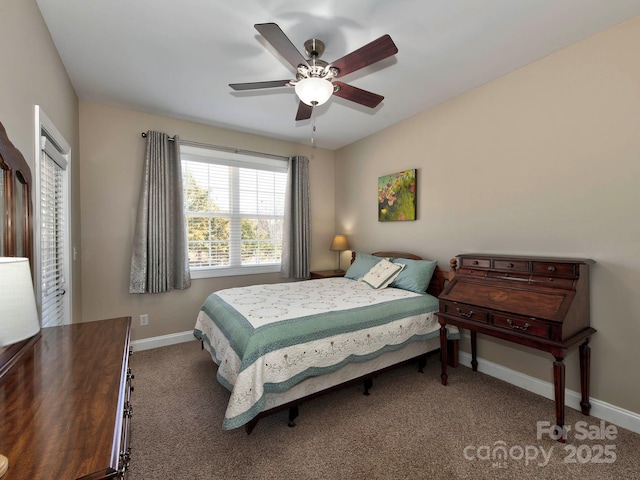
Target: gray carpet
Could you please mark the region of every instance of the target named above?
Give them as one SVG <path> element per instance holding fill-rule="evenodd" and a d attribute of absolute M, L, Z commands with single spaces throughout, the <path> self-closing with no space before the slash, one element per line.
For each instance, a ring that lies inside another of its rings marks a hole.
<path fill-rule="evenodd" d="M 418 374 L 414 365 L 407 365 L 381 375 L 374 380 L 371 396 L 364 396 L 360 386 L 349 387 L 302 404 L 296 428 L 288 428 L 286 411 L 261 420 L 250 436 L 242 429 L 223 431 L 221 425 L 229 394 L 215 379 L 216 368 L 208 354 L 196 341 L 135 353 L 130 362 L 135 375 L 133 398 L 131 480 L 166 479 L 525 479 L 640 479 L 640 435 L 618 427 L 616 439 L 577 439 L 571 436 L 564 446 L 546 436 L 537 439 L 536 421 L 553 422 L 555 414 L 552 401 L 464 367 L 449 370 L 449 386 L 440 385 L 438 356 L 430 357 L 424 374 Z M 600 426 L 600 421 L 567 407 L 566 414 L 567 426 L 583 420 L 592 430 Z M 493 460 L 492 453 L 499 446 L 506 447 L 506 458 Z M 546 464 L 540 449 L 550 458 Z"/>

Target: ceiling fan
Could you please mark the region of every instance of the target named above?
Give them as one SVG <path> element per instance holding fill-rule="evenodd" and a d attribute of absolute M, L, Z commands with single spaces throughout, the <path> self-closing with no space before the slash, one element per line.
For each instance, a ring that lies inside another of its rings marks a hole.
<path fill-rule="evenodd" d="M 297 49 L 277 24 L 273 23 L 254 24 L 257 30 L 296 71 L 296 79 L 228 84 L 232 88 L 237 91 L 289 86 L 294 86 L 300 101 L 295 121 L 309 119 L 315 106 L 323 104 L 334 94 L 340 97 L 374 109 L 384 98 L 383 96 L 334 80 L 398 53 L 398 49 L 388 34 L 377 39 L 331 63 L 319 59 L 325 48 L 324 43 L 317 39 L 307 40 L 304 44 L 305 52 L 309 58 L 305 58 Z"/>

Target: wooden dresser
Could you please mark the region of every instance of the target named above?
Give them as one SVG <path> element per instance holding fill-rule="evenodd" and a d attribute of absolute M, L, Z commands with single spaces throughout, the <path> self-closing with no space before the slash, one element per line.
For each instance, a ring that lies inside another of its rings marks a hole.
<path fill-rule="evenodd" d="M 595 262 L 588 259 L 552 258 L 474 254 L 458 255 L 460 269 L 439 297 L 440 301 L 438 317 L 440 325 L 442 356 L 446 359 L 447 347 L 445 325 L 449 323 L 468 330 L 471 334 L 472 368 L 477 371 L 477 332 L 550 353 L 554 357 L 553 370 L 557 428 L 564 428 L 565 389 L 565 372 L 564 359 L 568 350 L 580 344 L 581 411 L 589 416 L 590 408 L 589 398 L 590 356 L 589 339 L 597 331 L 590 327 L 589 265 Z M 442 361 L 442 384 L 447 385 L 447 364 Z"/>
<path fill-rule="evenodd" d="M 129 368 L 131 319 L 128 317 L 42 329 L 42 336 L 0 380 L 0 451 L 9 458 L 9 469 L 3 480 L 55 480 L 125 478 L 130 455 L 129 432 L 131 413 L 130 399 L 132 374 Z"/>

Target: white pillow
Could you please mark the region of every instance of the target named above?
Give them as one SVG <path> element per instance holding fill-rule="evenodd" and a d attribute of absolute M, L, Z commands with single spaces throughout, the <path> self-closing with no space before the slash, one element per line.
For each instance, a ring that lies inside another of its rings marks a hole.
<path fill-rule="evenodd" d="M 393 263 L 385 259 L 383 259 L 372 267 L 363 277 L 358 280 L 363 282 L 376 289 L 381 289 L 385 288 L 398 276 L 405 266 L 404 264 Z"/>

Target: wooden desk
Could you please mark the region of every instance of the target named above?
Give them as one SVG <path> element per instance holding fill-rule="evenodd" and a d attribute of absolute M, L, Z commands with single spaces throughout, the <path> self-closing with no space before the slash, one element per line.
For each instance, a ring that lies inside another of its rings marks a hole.
<path fill-rule="evenodd" d="M 550 353 L 554 358 L 553 369 L 556 417 L 556 424 L 559 429 L 564 429 L 565 388 L 565 370 L 564 359 L 568 349 L 580 345 L 581 410 L 583 414 L 589 415 L 591 406 L 589 401 L 590 349 L 588 345 L 591 335 L 597 331 L 590 326 L 589 291 L 589 266 L 594 261 L 585 259 L 551 258 L 471 254 L 459 255 L 460 269 L 439 297 L 440 301 L 438 317 L 440 325 L 442 358 L 446 360 L 447 348 L 445 324 L 449 323 L 471 331 L 472 369 L 477 372 L 476 340 L 478 332 Z M 447 364 L 443 359 L 441 376 L 443 385 L 448 384 Z"/>
<path fill-rule="evenodd" d="M 129 441 L 129 424 L 131 415 L 130 398 L 132 376 L 129 368 L 130 342 L 130 317 L 41 329 L 43 335 L 0 380 L 0 451 L 9 458 L 9 470 L 2 480 L 79 479 L 125 478 L 130 454 Z"/>

